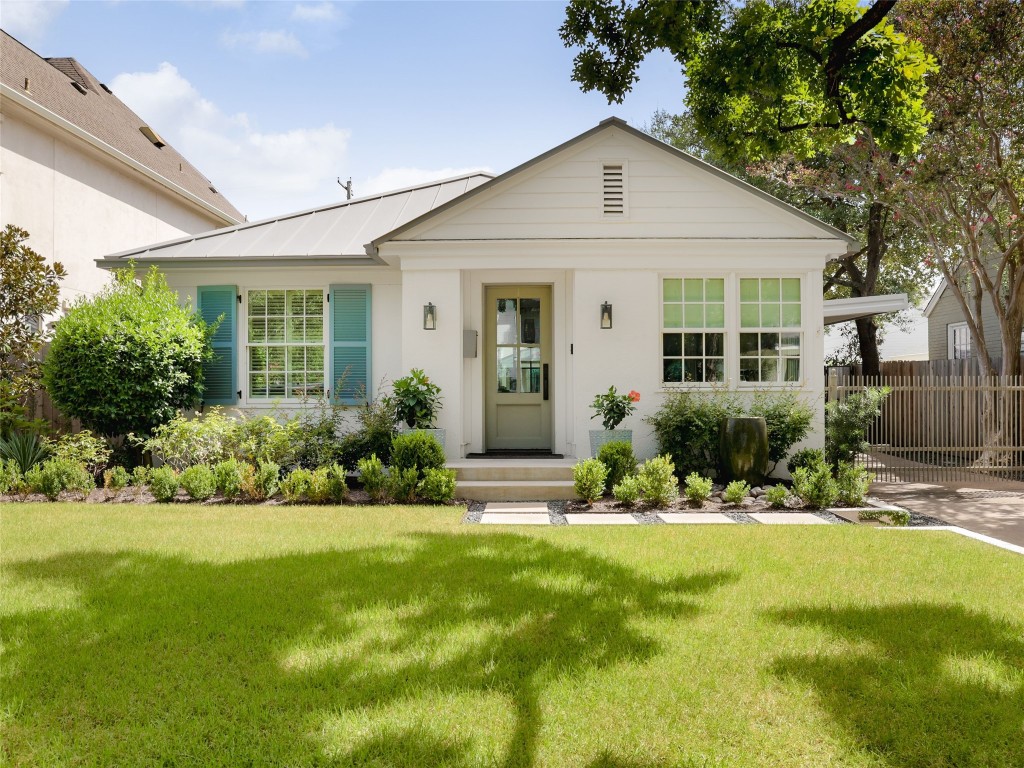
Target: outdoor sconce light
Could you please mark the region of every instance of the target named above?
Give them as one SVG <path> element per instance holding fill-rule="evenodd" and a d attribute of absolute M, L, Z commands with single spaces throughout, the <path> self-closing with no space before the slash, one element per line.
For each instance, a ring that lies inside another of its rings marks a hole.
<path fill-rule="evenodd" d="M 600 326 L 602 330 L 607 329 L 611 329 L 613 325 L 612 318 L 612 305 L 606 301 L 601 305 Z"/>
<path fill-rule="evenodd" d="M 436 307 L 430 301 L 429 303 L 423 307 L 423 329 L 430 331 L 436 330 Z"/>

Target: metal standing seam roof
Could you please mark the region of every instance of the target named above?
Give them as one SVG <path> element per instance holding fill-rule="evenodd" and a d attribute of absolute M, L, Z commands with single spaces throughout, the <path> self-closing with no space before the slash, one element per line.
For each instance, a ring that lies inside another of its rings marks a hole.
<path fill-rule="evenodd" d="M 69 57 L 43 58 L 8 34 L 0 29 L 0 83 L 15 97 L 34 104 L 46 114 L 71 124 L 98 142 L 137 163 L 165 182 L 183 190 L 219 213 L 225 223 L 243 222 L 244 217 L 212 184 L 203 174 L 169 144 L 157 148 L 140 130 L 146 123 L 102 84 L 80 63 Z M 159 126 L 152 126 L 153 130 L 159 133 Z"/>
<path fill-rule="evenodd" d="M 351 200 L 287 215 L 190 236 L 106 256 L 96 261 L 100 266 L 111 267 L 130 259 L 145 261 L 264 259 L 340 259 L 360 263 L 372 261 L 366 250 L 366 244 L 383 234 L 442 205 L 493 178 L 493 173 L 475 172 L 452 178 Z"/>

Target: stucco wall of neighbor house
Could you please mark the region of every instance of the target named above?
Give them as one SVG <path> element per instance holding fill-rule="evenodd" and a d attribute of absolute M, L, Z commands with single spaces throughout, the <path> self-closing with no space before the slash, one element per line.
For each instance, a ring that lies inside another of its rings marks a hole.
<path fill-rule="evenodd" d="M 92 296 L 110 280 L 110 273 L 97 267 L 94 259 L 149 242 L 161 241 L 222 226 L 225 222 L 200 213 L 199 209 L 118 163 L 82 141 L 11 103 L 5 103 L 0 125 L 0 226 L 14 224 L 29 232 L 28 245 L 51 261 L 60 261 L 69 272 L 61 287 L 61 301 L 70 303 L 81 296 Z"/>
<path fill-rule="evenodd" d="M 948 341 L 948 325 L 965 322 L 965 317 L 957 300 L 948 287 L 944 287 L 928 318 L 928 342 L 929 360 L 944 360 L 949 358 Z M 995 311 L 989 298 L 984 296 L 982 306 L 982 319 L 987 348 L 990 355 L 1001 359 L 1001 332 Z"/>
<path fill-rule="evenodd" d="M 407 314 L 403 308 L 401 276 L 397 269 L 333 267 L 241 268 L 237 267 L 199 268 L 182 265 L 175 265 L 164 270 L 170 287 L 178 291 L 180 302 L 190 301 L 194 307 L 198 285 L 236 285 L 244 301 L 239 307 L 236 367 L 239 386 L 244 394 L 236 409 L 251 413 L 264 413 L 272 411 L 291 413 L 301 405 L 295 401 L 272 401 L 249 398 L 245 382 L 246 360 L 245 335 L 246 291 L 262 289 L 326 289 L 333 284 L 371 284 L 371 329 L 372 347 L 371 380 L 375 391 L 382 381 L 389 382 L 404 374 L 402 355 L 403 316 Z M 328 337 L 325 330 L 325 348 Z"/>

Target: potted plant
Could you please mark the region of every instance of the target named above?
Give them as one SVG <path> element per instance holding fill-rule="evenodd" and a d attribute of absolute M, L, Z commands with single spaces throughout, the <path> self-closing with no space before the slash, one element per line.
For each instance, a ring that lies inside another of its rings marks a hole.
<path fill-rule="evenodd" d="M 601 417 L 604 430 L 590 430 L 590 442 L 592 455 L 596 456 L 603 445 L 607 443 L 617 441 L 632 442 L 632 430 L 624 429 L 617 429 L 618 425 L 629 415 L 635 411 L 636 404 L 640 399 L 640 394 L 633 389 L 627 394 L 619 394 L 615 386 L 611 386 L 607 392 L 596 396 L 591 405 L 595 412 L 591 419 Z"/>
<path fill-rule="evenodd" d="M 445 442 L 445 430 L 433 427 L 441 405 L 440 387 L 429 380 L 422 369 L 412 369 L 409 375 L 394 381 L 392 399 L 400 431 L 428 431 L 434 435 L 443 446 Z"/>

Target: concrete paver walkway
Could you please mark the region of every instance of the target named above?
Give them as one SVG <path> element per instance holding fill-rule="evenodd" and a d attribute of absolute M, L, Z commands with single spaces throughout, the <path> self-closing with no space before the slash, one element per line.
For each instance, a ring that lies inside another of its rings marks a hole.
<path fill-rule="evenodd" d="M 908 482 L 875 482 L 870 489 L 872 496 L 888 503 L 959 526 L 971 531 L 1024 547 L 1024 483 L 989 478 L 979 475 L 969 481 L 938 483 Z"/>

